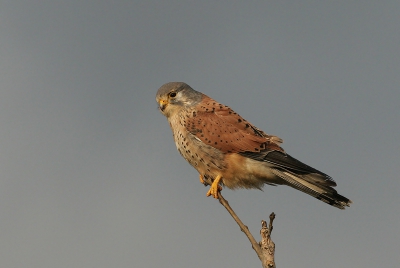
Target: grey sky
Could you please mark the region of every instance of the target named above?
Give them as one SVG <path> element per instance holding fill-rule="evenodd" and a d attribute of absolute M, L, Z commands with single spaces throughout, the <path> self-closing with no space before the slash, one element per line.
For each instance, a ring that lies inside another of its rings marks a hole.
<path fill-rule="evenodd" d="M 400 262 L 399 247 L 400 195 L 399 164 L 400 134 L 399 103 L 400 97 L 400 1 L 74 1 L 13 1 L 0 1 L 0 267 L 97 267 L 262 267 L 245 236 L 218 202 L 205 196 L 207 190 L 199 183 L 196 171 L 185 162 L 176 150 L 167 121 L 158 111 L 154 98 L 158 88 L 165 82 L 181 81 L 231 107 L 259 128 L 284 139 L 283 147 L 291 155 L 333 177 L 338 184 L 337 191 L 355 202 L 348 210 L 341 211 L 288 187 L 265 187 L 263 192 L 255 190 L 223 191 L 224 196 L 258 239 L 260 221 L 274 211 L 277 215 L 273 237 L 277 245 L 277 267 L 396 267 Z"/>

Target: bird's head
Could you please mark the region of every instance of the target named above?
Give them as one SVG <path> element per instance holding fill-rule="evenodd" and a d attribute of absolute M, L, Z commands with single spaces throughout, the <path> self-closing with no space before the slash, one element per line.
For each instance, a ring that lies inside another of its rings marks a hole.
<path fill-rule="evenodd" d="M 168 118 L 178 113 L 183 109 L 192 107 L 201 101 L 203 94 L 193 89 L 185 83 L 181 82 L 170 82 L 161 86 L 158 91 L 156 95 L 156 100 L 158 104 L 160 112 Z"/>

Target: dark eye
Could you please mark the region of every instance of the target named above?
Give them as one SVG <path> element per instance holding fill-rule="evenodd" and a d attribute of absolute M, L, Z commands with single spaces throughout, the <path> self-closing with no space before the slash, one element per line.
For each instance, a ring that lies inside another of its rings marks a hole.
<path fill-rule="evenodd" d="M 176 97 L 176 93 L 175 92 L 171 92 L 170 94 L 169 92 L 169 97 L 173 98 Z"/>

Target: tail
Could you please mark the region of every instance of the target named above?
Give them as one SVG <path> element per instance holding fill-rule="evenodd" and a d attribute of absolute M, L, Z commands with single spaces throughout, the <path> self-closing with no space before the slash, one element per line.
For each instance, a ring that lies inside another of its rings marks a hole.
<path fill-rule="evenodd" d="M 294 188 L 310 195 L 332 206 L 336 207 L 340 209 L 345 209 L 346 205 L 348 208 L 352 202 L 352 201 L 347 198 L 343 196 L 338 194 L 337 191 L 328 185 L 318 184 L 319 180 L 313 181 L 312 176 L 313 174 L 304 175 L 300 175 L 296 174 L 284 169 L 272 168 L 272 172 L 286 182 L 286 184 Z M 318 176 L 320 174 L 314 174 Z"/>

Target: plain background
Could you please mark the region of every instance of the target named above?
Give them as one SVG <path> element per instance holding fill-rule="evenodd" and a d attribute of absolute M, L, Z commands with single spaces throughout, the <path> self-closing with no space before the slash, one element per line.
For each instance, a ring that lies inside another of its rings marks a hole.
<path fill-rule="evenodd" d="M 337 181 L 339 193 L 353 200 L 354 204 L 344 212 L 288 187 L 265 187 L 264 191 L 252 190 L 223 191 L 224 196 L 258 240 L 261 221 L 273 211 L 277 214 L 273 238 L 276 243 L 277 267 L 397 267 L 400 262 L 399 150 L 400 52 L 400 1 L 86 1 L 2 0 L 0 7 L 0 267 L 38 267 L 42 268 L 67 267 L 262 267 L 245 236 L 218 201 L 205 197 L 207 189 L 199 183 L 196 171 L 184 161 L 176 150 L 167 121 L 158 111 L 155 96 L 157 89 L 166 82 L 181 81 L 227 105 L 261 129 L 284 139 L 283 147 L 291 155 L 331 176 Z"/>

